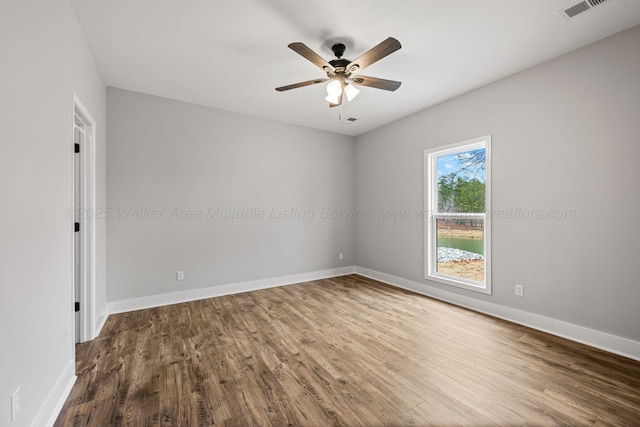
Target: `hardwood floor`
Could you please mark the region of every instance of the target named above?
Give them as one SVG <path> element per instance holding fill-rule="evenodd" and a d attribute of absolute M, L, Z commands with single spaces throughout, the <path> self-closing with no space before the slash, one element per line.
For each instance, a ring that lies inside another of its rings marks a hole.
<path fill-rule="evenodd" d="M 566 340 L 414 294 L 355 275 L 132 312 L 110 316 L 98 339 L 77 346 L 77 380 L 55 426 L 418 426 L 580 426 L 640 426 L 640 363 Z"/>

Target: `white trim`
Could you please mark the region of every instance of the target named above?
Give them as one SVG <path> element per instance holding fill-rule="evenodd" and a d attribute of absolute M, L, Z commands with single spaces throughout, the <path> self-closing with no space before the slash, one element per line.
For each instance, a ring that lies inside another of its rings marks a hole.
<path fill-rule="evenodd" d="M 362 267 L 356 267 L 356 274 L 364 276 L 394 286 L 405 289 L 456 305 L 545 332 L 632 359 L 640 361 L 640 342 L 559 320 L 509 307 L 431 287 L 427 285 Z"/>
<path fill-rule="evenodd" d="M 484 213 L 445 213 L 437 212 L 439 213 L 433 215 L 442 218 L 453 218 L 474 219 L 485 219 L 487 215 Z"/>
<path fill-rule="evenodd" d="M 53 388 L 43 404 L 40 408 L 34 420 L 31 425 L 33 427 L 49 427 L 53 426 L 63 406 L 66 401 L 77 378 L 75 374 L 75 360 L 70 360 Z"/>
<path fill-rule="evenodd" d="M 357 270 L 355 266 L 342 267 L 286 276 L 215 286 L 210 287 L 142 297 L 110 302 L 107 305 L 107 313 L 112 314 L 168 305 L 202 299 L 282 286 L 311 281 L 352 274 Z"/>
<path fill-rule="evenodd" d="M 93 338 L 97 337 L 100 333 L 105 324 L 108 317 L 107 304 L 105 304 L 102 309 L 96 320 L 96 328 L 93 333 Z"/>
<path fill-rule="evenodd" d="M 81 206 L 75 208 L 81 212 L 82 216 L 81 249 L 81 284 L 80 337 L 79 341 L 84 342 L 95 338 L 97 320 L 95 303 L 96 271 L 96 195 L 96 122 L 74 91 L 73 96 L 72 119 L 75 123 L 76 108 L 81 115 L 83 120 L 87 122 L 87 136 L 85 140 L 85 146 L 81 148 L 80 156 L 81 170 L 80 184 L 81 192 Z M 72 295 L 76 293 L 74 289 Z"/>

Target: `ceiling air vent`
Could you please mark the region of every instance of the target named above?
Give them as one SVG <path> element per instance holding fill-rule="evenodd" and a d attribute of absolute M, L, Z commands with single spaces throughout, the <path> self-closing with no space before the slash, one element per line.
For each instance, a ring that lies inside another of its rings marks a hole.
<path fill-rule="evenodd" d="M 340 123 L 346 124 L 350 124 L 353 123 L 358 120 L 357 118 L 353 117 L 343 118 L 345 117 L 339 116 L 339 119 Z"/>
<path fill-rule="evenodd" d="M 560 10 L 559 12 L 566 20 L 570 20 L 581 14 L 601 5 L 611 0 L 586 0 L 578 3 L 566 9 Z"/>

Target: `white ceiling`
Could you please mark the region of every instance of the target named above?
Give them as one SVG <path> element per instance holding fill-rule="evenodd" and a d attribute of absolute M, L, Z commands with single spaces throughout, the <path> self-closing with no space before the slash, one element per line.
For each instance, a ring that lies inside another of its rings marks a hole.
<path fill-rule="evenodd" d="M 496 80 L 640 24 L 640 0 L 611 0 L 568 21 L 557 12 L 576 4 L 579 0 L 285 0 L 71 0 L 107 85 L 130 90 L 349 135 L 358 135 Z M 292 42 L 303 42 L 327 60 L 334 59 L 330 46 L 339 41 L 347 46 L 344 58 L 354 59 L 389 36 L 397 37 L 403 48 L 371 66 L 362 74 L 403 82 L 396 93 L 363 87 L 359 97 L 342 108 L 328 108 L 325 84 L 276 93 L 275 87 L 326 76 L 321 70 L 286 46 Z M 354 123 L 340 122 L 340 118 L 357 117 Z"/>

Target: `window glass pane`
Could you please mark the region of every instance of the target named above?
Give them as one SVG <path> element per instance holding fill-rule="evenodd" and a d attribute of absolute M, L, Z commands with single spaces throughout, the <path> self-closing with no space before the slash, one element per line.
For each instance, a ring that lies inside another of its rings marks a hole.
<path fill-rule="evenodd" d="M 443 274 L 474 281 L 484 283 L 484 219 L 452 218 L 441 218 L 436 220 L 437 258 L 437 272 Z"/>
<path fill-rule="evenodd" d="M 485 147 L 452 154 L 437 156 L 437 189 L 438 211 L 454 213 L 485 213 L 486 153 Z"/>

